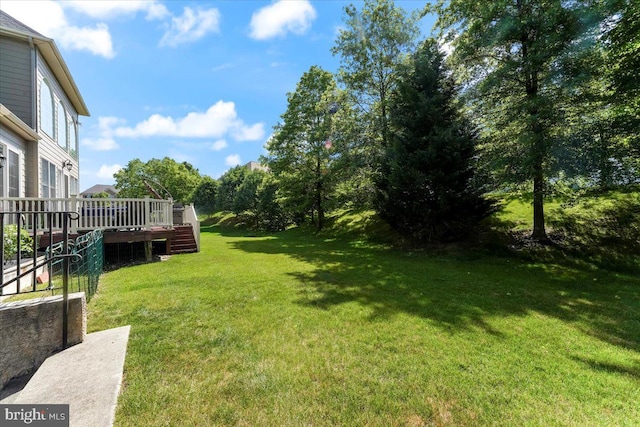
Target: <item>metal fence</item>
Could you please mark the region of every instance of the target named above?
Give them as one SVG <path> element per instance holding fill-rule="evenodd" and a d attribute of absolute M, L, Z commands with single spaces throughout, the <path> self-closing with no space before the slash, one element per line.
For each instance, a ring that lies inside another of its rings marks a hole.
<path fill-rule="evenodd" d="M 68 286 L 69 292 L 85 292 L 87 303 L 96 292 L 100 276 L 103 270 L 104 261 L 103 238 L 103 234 L 102 230 L 96 230 L 82 235 L 73 240 L 68 240 L 68 251 L 71 256 L 70 260 L 68 280 Z M 49 265 L 49 277 L 55 282 L 64 275 L 64 259 L 58 256 L 64 252 L 64 242 L 60 242 L 55 244 L 47 249 L 47 256 L 55 260 Z M 53 295 L 61 289 L 55 285 L 50 288 Z"/>
<path fill-rule="evenodd" d="M 23 211 L 8 213 L 0 212 L 0 251 L 2 255 L 0 262 L 0 301 L 9 296 L 21 296 L 21 294 L 36 294 L 42 296 L 61 294 L 63 298 L 63 334 L 62 338 L 63 348 L 67 348 L 68 293 L 84 291 L 87 302 L 96 292 L 100 275 L 103 269 L 103 230 L 95 230 L 71 240 L 69 231 L 72 221 L 78 221 L 79 217 L 78 212 L 45 212 Z M 46 251 L 39 252 L 39 224 L 47 224 L 49 240 Z M 60 225 L 62 229 L 62 241 L 53 244 L 54 224 Z"/>

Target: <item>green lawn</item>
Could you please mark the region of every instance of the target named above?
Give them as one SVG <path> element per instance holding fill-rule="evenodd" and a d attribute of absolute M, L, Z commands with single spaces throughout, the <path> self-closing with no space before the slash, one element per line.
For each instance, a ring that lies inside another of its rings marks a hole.
<path fill-rule="evenodd" d="M 419 425 L 577 425 L 636 425 L 640 424 L 640 281 L 637 276 L 541 264 L 510 258 L 444 252 L 400 251 L 354 239 L 313 237 L 296 230 L 265 236 L 204 226 L 201 253 L 177 256 L 163 262 L 125 268 L 104 274 L 99 290 L 89 305 L 89 332 L 130 324 L 132 328 L 125 368 L 125 380 L 116 416 L 116 426 L 193 426 L 244 425 L 248 426 Z"/>

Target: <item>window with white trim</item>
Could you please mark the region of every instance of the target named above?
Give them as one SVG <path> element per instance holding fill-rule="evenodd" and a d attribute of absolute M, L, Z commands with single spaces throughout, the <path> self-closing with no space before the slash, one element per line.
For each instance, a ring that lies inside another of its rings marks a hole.
<path fill-rule="evenodd" d="M 6 161 L 8 168 L 8 197 L 20 197 L 20 157 L 18 153 L 9 150 L 8 155 Z"/>
<path fill-rule="evenodd" d="M 70 148 L 69 152 L 72 157 L 77 160 L 78 158 L 78 143 L 76 129 L 76 124 L 73 119 L 69 123 L 69 148 Z"/>
<path fill-rule="evenodd" d="M 5 186 L 4 169 L 0 169 L 0 197 L 4 197 L 5 194 L 4 191 Z M 7 150 L 5 146 L 4 145 L 0 145 L 0 156 L 4 156 L 5 158 L 5 163 L 6 161 L 6 156 Z"/>
<path fill-rule="evenodd" d="M 42 158 L 41 163 L 41 193 L 43 198 L 55 198 L 57 194 L 56 187 L 56 169 L 55 165 L 48 161 Z"/>
<path fill-rule="evenodd" d="M 68 151 L 69 149 L 67 138 L 67 117 L 65 108 L 60 100 L 58 103 L 58 116 L 57 125 L 58 137 L 57 139 L 59 146 Z"/>
<path fill-rule="evenodd" d="M 46 79 L 42 79 L 40 87 L 40 129 L 44 131 L 48 135 L 53 138 L 54 136 L 54 107 L 52 91 L 49 84 Z"/>
<path fill-rule="evenodd" d="M 70 179 L 70 194 L 73 195 L 78 195 L 79 191 L 78 179 L 77 178 L 72 176 Z"/>

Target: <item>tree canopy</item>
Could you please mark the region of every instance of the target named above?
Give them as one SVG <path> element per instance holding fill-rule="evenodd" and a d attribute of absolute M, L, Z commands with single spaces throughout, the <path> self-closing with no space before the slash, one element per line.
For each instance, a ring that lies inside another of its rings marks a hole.
<path fill-rule="evenodd" d="M 119 189 L 118 198 L 141 198 L 147 196 L 154 196 L 153 191 L 157 192 L 160 197 L 172 197 L 175 202 L 186 204 L 193 202 L 194 192 L 201 182 L 202 178 L 197 169 L 187 162 L 180 163 L 168 157 L 161 159 L 152 159 L 147 162 L 143 162 L 138 159 L 131 160 L 128 164 L 114 175 L 115 181 L 115 187 Z"/>
<path fill-rule="evenodd" d="M 443 56 L 434 40 L 426 40 L 414 55 L 411 67 L 391 95 L 390 102 L 390 142 L 382 159 L 382 172 L 376 182 L 378 191 L 377 207 L 380 214 L 392 227 L 414 239 L 424 241 L 440 241 L 465 237 L 476 224 L 490 213 L 491 203 L 482 196 L 484 190 L 474 179 L 474 159 L 477 134 L 470 124 L 461 114 L 455 102 L 456 92 L 455 86 L 443 63 Z"/>

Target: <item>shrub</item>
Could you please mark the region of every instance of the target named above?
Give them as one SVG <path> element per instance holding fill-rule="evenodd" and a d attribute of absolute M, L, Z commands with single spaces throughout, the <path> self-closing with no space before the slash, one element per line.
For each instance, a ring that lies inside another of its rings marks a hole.
<path fill-rule="evenodd" d="M 18 228 L 16 224 L 12 224 L 4 226 L 4 234 L 3 261 L 7 261 L 17 254 L 18 244 Z M 21 252 L 28 254 L 32 254 L 33 244 L 33 240 L 25 229 L 19 228 L 20 232 L 19 235 Z"/>

